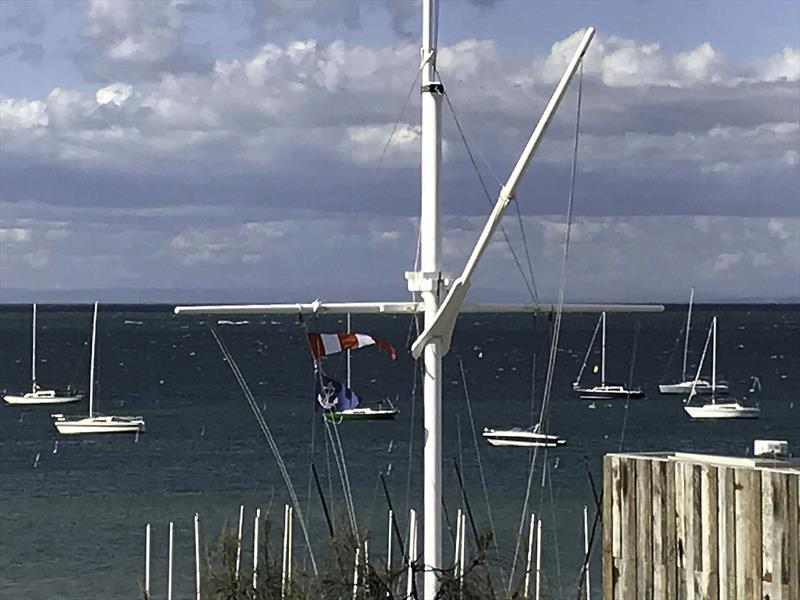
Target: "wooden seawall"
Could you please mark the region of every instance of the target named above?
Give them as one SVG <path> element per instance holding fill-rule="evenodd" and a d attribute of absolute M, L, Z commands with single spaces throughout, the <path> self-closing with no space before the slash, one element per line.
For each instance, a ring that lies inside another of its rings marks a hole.
<path fill-rule="evenodd" d="M 676 453 L 610 454 L 604 457 L 603 541 L 603 600 L 741 600 L 800 600 L 800 461 L 788 459 L 751 459 Z"/>

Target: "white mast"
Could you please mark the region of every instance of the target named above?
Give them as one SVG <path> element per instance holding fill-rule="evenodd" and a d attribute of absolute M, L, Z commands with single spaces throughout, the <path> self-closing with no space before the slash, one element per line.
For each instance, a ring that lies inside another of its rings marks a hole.
<path fill-rule="evenodd" d="M 351 350 L 348 348 L 346 352 L 347 383 L 347 388 L 352 389 L 351 382 Z M 351 333 L 351 317 L 350 313 L 347 313 L 347 333 Z"/>
<path fill-rule="evenodd" d="M 688 353 L 690 330 L 694 292 L 694 288 L 691 288 L 690 295 L 686 327 L 685 345 L 684 349 L 682 369 L 682 376 L 681 381 L 686 382 L 687 357 Z"/>
<path fill-rule="evenodd" d="M 715 315 L 712 321 L 713 338 L 712 351 L 712 379 L 711 394 L 712 404 L 715 404 L 716 386 L 716 358 L 717 336 L 717 318 Z"/>
<path fill-rule="evenodd" d="M 37 388 L 36 377 L 36 328 L 37 310 L 37 306 L 34 302 L 33 307 L 32 334 L 32 392 L 36 392 Z"/>
<path fill-rule="evenodd" d="M 606 368 L 606 312 L 604 311 L 601 318 L 602 320 L 602 334 L 601 339 L 602 339 L 601 362 L 601 385 L 605 387 L 606 381 L 606 377 L 605 372 Z"/>
<path fill-rule="evenodd" d="M 94 302 L 94 307 L 91 348 L 90 371 L 89 394 L 89 404 L 88 415 L 91 419 L 93 415 L 94 381 L 95 361 L 96 339 L 96 331 L 98 307 L 98 302 Z"/>
<path fill-rule="evenodd" d="M 423 64 L 421 76 L 421 191 L 420 246 L 420 272 L 417 276 L 425 311 L 425 328 L 433 324 L 439 305 L 439 294 L 444 292 L 441 272 L 439 212 L 439 171 L 441 156 L 441 102 L 444 89 L 436 74 L 438 0 L 423 0 L 421 60 Z M 442 355 L 439 341 L 435 340 L 425 346 L 423 383 L 425 440 L 424 447 L 424 525 L 423 555 L 424 559 L 423 598 L 432 600 L 438 592 L 438 572 L 442 567 L 441 522 L 441 375 Z"/>

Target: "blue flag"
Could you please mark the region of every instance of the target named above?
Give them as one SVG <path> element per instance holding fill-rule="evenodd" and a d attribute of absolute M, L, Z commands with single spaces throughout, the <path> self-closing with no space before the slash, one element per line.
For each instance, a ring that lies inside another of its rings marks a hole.
<path fill-rule="evenodd" d="M 341 383 L 318 372 L 316 387 L 316 395 L 318 404 L 322 409 L 332 411 L 338 411 L 356 408 L 359 404 L 359 397 L 350 389 L 345 386 Z"/>

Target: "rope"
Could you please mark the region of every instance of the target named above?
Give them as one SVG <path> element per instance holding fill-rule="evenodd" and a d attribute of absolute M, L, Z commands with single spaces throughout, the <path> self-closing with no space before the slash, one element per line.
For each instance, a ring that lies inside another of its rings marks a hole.
<path fill-rule="evenodd" d="M 470 161 L 478 179 L 484 194 L 488 202 L 490 209 L 493 209 L 493 202 L 467 139 L 448 94 L 444 94 L 444 97 L 462 141 Z M 533 302 L 539 304 L 538 293 L 535 282 L 533 278 L 532 264 L 529 256 L 528 258 L 531 265 L 531 281 L 529 282 L 521 263 L 512 245 L 509 237 L 501 221 L 499 226 L 517 268 L 530 295 Z M 437 75 L 444 86 L 444 81 L 440 73 L 436 71 Z"/>
<path fill-rule="evenodd" d="M 479 471 L 484 499 L 486 504 L 489 523 L 492 533 L 495 552 L 499 555 L 499 550 L 494 522 L 488 496 L 488 492 L 480 454 L 476 431 L 467 385 L 465 372 L 462 359 L 458 355 L 458 359 L 464 392 L 475 450 L 476 458 Z"/>
<path fill-rule="evenodd" d="M 549 407 L 554 376 L 554 371 L 563 310 L 566 281 L 566 270 L 569 252 L 574 203 L 574 196 L 580 132 L 580 120 L 582 100 L 583 62 L 581 64 L 578 83 L 575 130 L 569 192 L 567 206 L 565 239 L 560 272 L 560 282 L 557 305 L 551 338 L 550 351 L 540 414 L 539 425 L 541 433 L 547 433 Z M 516 564 L 519 557 L 520 545 L 527 515 L 531 484 L 539 447 L 535 447 L 532 453 L 527 486 L 517 537 L 509 582 L 509 594 L 512 585 Z M 544 460 L 547 460 L 547 449 L 545 449 Z M 543 468 L 543 478 L 545 473 Z"/>
<path fill-rule="evenodd" d="M 599 317 L 591 339 L 590 343 L 588 347 L 581 367 L 575 381 L 575 384 L 579 384 L 588 361 L 602 321 L 602 317 L 603 316 Z"/>
<path fill-rule="evenodd" d="M 317 565 L 310 542 L 305 520 L 303 514 L 302 509 L 285 463 L 267 423 L 244 377 L 230 352 L 211 324 L 208 326 L 241 389 L 272 452 L 285 483 L 295 510 L 297 511 L 298 518 L 315 576 L 319 574 Z"/>
<path fill-rule="evenodd" d="M 685 326 L 682 327 L 674 342 L 667 361 L 664 372 L 662 376 L 661 381 L 667 381 L 667 374 L 672 363 L 676 349 L 677 350 L 680 341 L 683 336 L 685 330 Z"/>
<path fill-rule="evenodd" d="M 628 389 L 632 389 L 632 383 L 638 345 L 640 326 L 640 320 L 637 319 L 634 332 L 634 337 L 631 363 L 629 371 L 628 384 Z M 625 404 L 619 444 L 619 452 L 623 451 L 624 442 L 629 410 L 630 396 L 627 396 Z"/>

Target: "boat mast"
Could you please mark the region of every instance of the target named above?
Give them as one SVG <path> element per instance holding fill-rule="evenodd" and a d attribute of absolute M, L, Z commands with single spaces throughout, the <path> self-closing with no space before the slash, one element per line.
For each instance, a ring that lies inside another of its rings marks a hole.
<path fill-rule="evenodd" d="M 92 334 L 90 366 L 89 398 L 89 404 L 88 415 L 90 419 L 93 415 L 94 385 L 95 360 L 96 338 L 96 331 L 98 307 L 98 303 L 95 301 L 94 308 Z"/>
<path fill-rule="evenodd" d="M 716 388 L 716 361 L 717 339 L 717 318 L 715 315 L 712 321 L 713 336 L 712 355 L 712 377 L 711 396 L 712 404 L 715 404 Z"/>
<path fill-rule="evenodd" d="M 602 322 L 602 334 L 601 339 L 602 339 L 601 362 L 601 386 L 605 386 L 606 382 L 606 377 L 605 373 L 606 369 L 606 312 L 604 311 L 601 316 Z"/>
<path fill-rule="evenodd" d="M 348 348 L 346 352 L 347 386 L 347 388 L 352 389 L 351 382 L 351 349 Z M 347 312 L 347 334 L 351 333 L 351 314 Z"/>
<path fill-rule="evenodd" d="M 438 21 L 438 0 L 423 0 L 421 60 L 423 64 L 421 71 L 421 207 L 420 230 L 420 263 L 419 284 L 425 312 L 425 327 L 431 326 L 435 320 L 441 293 L 445 292 L 441 273 L 439 207 L 439 170 L 441 158 L 441 104 L 444 90 L 436 72 Z M 440 340 L 434 340 L 425 346 L 423 380 L 425 438 L 424 449 L 424 546 L 423 598 L 427 600 L 436 597 L 438 590 L 438 573 L 442 567 L 441 462 L 441 383 L 442 349 Z"/>
<path fill-rule="evenodd" d="M 686 327 L 685 345 L 684 349 L 682 369 L 682 376 L 681 381 L 685 383 L 686 379 L 687 360 L 689 341 L 692 311 L 694 292 L 694 288 L 691 288 L 690 295 Z"/>
<path fill-rule="evenodd" d="M 32 332 L 32 392 L 36 392 L 37 388 L 36 365 L 36 332 L 37 310 L 37 306 L 35 302 L 33 305 Z"/>

